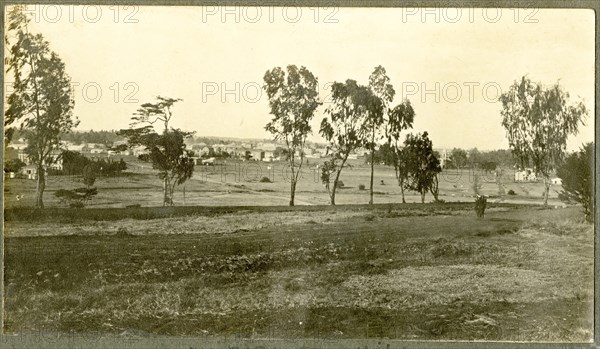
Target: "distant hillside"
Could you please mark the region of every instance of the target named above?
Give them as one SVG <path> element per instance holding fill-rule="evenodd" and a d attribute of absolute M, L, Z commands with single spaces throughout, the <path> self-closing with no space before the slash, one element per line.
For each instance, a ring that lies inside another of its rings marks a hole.
<path fill-rule="evenodd" d="M 75 144 L 94 143 L 103 144 L 107 146 L 111 146 L 115 142 L 124 140 L 124 138 L 117 135 L 115 130 L 101 130 L 97 131 L 91 130 L 89 131 L 77 131 L 66 133 L 61 135 L 61 139 L 65 141 L 69 141 Z"/>
<path fill-rule="evenodd" d="M 117 135 L 115 130 L 102 130 L 96 131 L 92 130 L 86 131 L 81 131 L 77 130 L 77 131 L 70 132 L 61 134 L 61 139 L 64 141 L 68 141 L 78 145 L 86 143 L 95 143 L 104 144 L 108 146 L 112 145 L 115 142 L 124 140 L 124 138 Z M 24 132 L 14 128 L 14 132 L 11 138 L 11 142 L 14 142 L 21 138 L 25 136 Z"/>

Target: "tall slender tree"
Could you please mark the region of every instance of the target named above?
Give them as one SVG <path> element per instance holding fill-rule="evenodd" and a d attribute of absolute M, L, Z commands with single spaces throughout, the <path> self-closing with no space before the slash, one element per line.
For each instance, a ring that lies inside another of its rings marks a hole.
<path fill-rule="evenodd" d="M 369 204 L 373 204 L 374 163 L 374 158 L 375 148 L 379 139 L 381 129 L 385 122 L 385 116 L 389 111 L 389 105 L 392 101 L 395 94 L 395 91 L 390 82 L 390 78 L 387 76 L 385 68 L 379 65 L 373 71 L 369 78 L 369 86 L 372 90 L 375 96 L 380 100 L 382 107 L 380 111 L 369 113 L 366 123 L 370 130 L 370 137 L 365 141 L 365 145 L 371 150 L 371 160 L 370 195 Z"/>
<path fill-rule="evenodd" d="M 408 178 L 409 173 L 408 171 L 406 151 L 400 142 L 402 131 L 411 128 L 414 120 L 415 113 L 409 100 L 407 99 L 395 107 L 389 112 L 386 130 L 387 142 L 394 154 L 392 164 L 394 166 L 396 178 L 401 189 L 402 198 L 402 202 L 405 203 L 404 188 L 405 190 L 405 183 Z"/>
<path fill-rule="evenodd" d="M 375 96 L 369 87 L 359 85 L 353 80 L 348 80 L 344 83 L 336 82 L 331 87 L 332 104 L 326 111 L 327 116 L 321 122 L 320 134 L 329 142 L 328 148 L 329 159 L 322 168 L 321 179 L 328 191 L 331 204 L 335 206 L 335 197 L 341 173 L 351 153 L 358 148 L 363 146 L 371 133 L 367 120 L 371 118 L 373 114 L 381 114 L 383 108 L 380 99 Z"/>
<path fill-rule="evenodd" d="M 9 11 L 8 20 L 8 28 L 5 38 L 5 43 L 10 47 L 9 52 L 7 73 L 12 72 L 14 79 L 12 92 L 8 97 L 8 107 L 5 113 L 4 125 L 8 132 L 4 136 L 10 136 L 13 132 L 10 128 L 16 126 L 23 130 L 28 143 L 25 151 L 32 163 L 37 167 L 36 208 L 44 208 L 43 195 L 46 185 L 46 168 L 60 157 L 53 154 L 59 147 L 62 133 L 68 132 L 79 123 L 72 113 L 74 103 L 70 79 L 65 70 L 65 65 L 56 53 L 50 50 L 48 43 L 41 34 L 33 34 L 29 32 L 28 25 L 30 20 L 25 14 L 22 6 L 12 6 Z"/>
<path fill-rule="evenodd" d="M 544 182 L 544 204 L 547 206 L 551 175 L 561 163 L 565 155 L 567 138 L 571 135 L 577 134 L 579 125 L 583 124 L 588 112 L 582 101 L 578 101 L 574 104 L 569 104 L 569 94 L 557 83 L 549 87 L 545 87 L 540 83 L 535 83 L 524 75 L 519 82 L 515 81 L 506 92 L 499 97 L 502 104 L 502 124 L 506 130 L 508 141 L 514 155 L 523 168 L 530 163 L 537 174 L 542 175 Z"/>
<path fill-rule="evenodd" d="M 275 140 L 284 142 L 287 149 L 287 159 L 291 171 L 290 184 L 290 198 L 289 205 L 294 206 L 296 186 L 301 172 L 304 159 L 304 148 L 307 136 L 312 132 L 310 123 L 317 108 L 320 104 L 318 97 L 318 80 L 309 70 L 304 67 L 299 68 L 294 65 L 289 65 L 286 72 L 278 66 L 266 72 L 264 76 L 264 88 L 269 99 L 270 113 L 274 117 L 266 124 L 265 129 L 273 135 Z"/>

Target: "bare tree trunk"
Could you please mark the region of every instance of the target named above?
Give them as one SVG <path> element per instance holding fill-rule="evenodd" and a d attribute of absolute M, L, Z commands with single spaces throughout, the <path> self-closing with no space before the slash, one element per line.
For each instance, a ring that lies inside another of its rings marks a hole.
<path fill-rule="evenodd" d="M 290 180 L 291 184 L 290 191 L 290 199 L 289 206 L 295 206 L 295 193 L 298 177 L 297 179 L 298 172 L 294 171 L 295 160 L 294 158 L 295 154 L 295 150 L 293 150 L 289 153 L 291 153 L 290 158 L 290 163 L 291 175 Z M 298 170 L 299 172 L 300 170 L 302 165 L 302 161 L 303 159 L 301 156 L 300 161 L 300 166 Z"/>
<path fill-rule="evenodd" d="M 435 202 L 437 202 L 439 201 L 438 197 L 439 193 L 439 183 L 437 175 L 435 175 L 430 191 L 434 197 Z"/>
<path fill-rule="evenodd" d="M 544 206 L 547 206 L 548 204 L 549 191 L 550 185 L 550 181 L 549 177 L 545 175 L 544 178 Z"/>
<path fill-rule="evenodd" d="M 333 206 L 337 205 L 335 203 L 335 196 L 336 192 L 335 191 L 335 187 L 336 183 L 334 181 L 334 188 L 330 194 L 330 204 Z"/>
<path fill-rule="evenodd" d="M 43 199 L 43 195 L 45 188 L 46 182 L 45 175 L 45 171 L 44 167 L 41 162 L 37 165 L 37 177 L 36 200 L 36 208 L 44 209 Z"/>
<path fill-rule="evenodd" d="M 163 202 L 163 206 L 167 206 L 168 204 L 168 197 L 169 199 L 168 192 L 169 188 L 167 174 L 165 174 L 165 176 L 163 186 L 164 191 Z"/>
<path fill-rule="evenodd" d="M 405 199 L 404 188 L 403 184 L 404 180 L 402 178 L 398 177 L 398 184 L 401 189 L 402 203 L 406 203 Z"/>
<path fill-rule="evenodd" d="M 339 169 L 336 174 L 335 181 L 334 179 L 334 184 L 332 192 L 330 196 L 331 198 L 331 205 L 335 205 L 335 195 L 341 172 L 346 161 L 347 161 L 348 155 L 346 155 L 343 159 Z"/>
<path fill-rule="evenodd" d="M 371 152 L 371 168 L 370 187 L 370 197 L 369 204 L 373 204 L 373 192 L 374 172 L 374 152 L 375 144 L 374 146 L 375 130 L 373 126 L 372 138 L 371 141 L 372 141 Z"/>
<path fill-rule="evenodd" d="M 335 198 L 336 190 L 338 185 L 339 179 L 341 172 L 341 168 L 338 172 L 337 170 L 336 176 L 334 180 L 332 192 L 330 196 L 331 198 L 331 205 L 335 205 Z"/>
<path fill-rule="evenodd" d="M 170 206 L 174 206 L 174 193 L 176 185 L 176 182 L 174 178 L 171 178 L 170 181 L 169 198 L 169 202 Z"/>
<path fill-rule="evenodd" d="M 421 203 L 425 203 L 425 201 L 426 191 L 422 191 L 421 194 Z"/>
<path fill-rule="evenodd" d="M 296 180 L 293 176 L 291 179 L 291 189 L 289 206 L 293 206 L 295 205 L 294 201 L 295 197 L 296 181 Z"/>

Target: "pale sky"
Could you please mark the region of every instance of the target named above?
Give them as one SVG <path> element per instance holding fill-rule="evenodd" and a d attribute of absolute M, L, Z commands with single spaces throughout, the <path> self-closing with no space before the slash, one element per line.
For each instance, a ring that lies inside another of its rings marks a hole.
<path fill-rule="evenodd" d="M 158 95 L 184 99 L 174 109 L 173 126 L 197 131 L 197 135 L 260 138 L 270 138 L 264 127 L 270 118 L 266 94 L 259 90 L 265 70 L 294 64 L 307 67 L 319 80 L 320 92 L 325 103 L 315 115 L 311 140 L 319 141 L 318 128 L 327 104 L 328 83 L 351 79 L 367 85 L 369 75 L 378 64 L 384 66 L 396 90 L 395 105 L 404 96 L 410 99 L 416 112 L 413 132 L 428 131 L 435 147 L 452 147 L 488 149 L 508 148 L 497 99 L 499 93 L 524 75 L 548 85 L 558 81 L 574 100 L 583 99 L 591 114 L 579 135 L 569 140 L 569 149 L 577 149 L 581 143 L 594 140 L 594 14 L 592 10 L 432 9 L 350 8 L 339 9 L 215 7 L 118 7 L 84 6 L 32 6 L 32 31 L 42 33 L 65 63 L 67 72 L 75 84 L 75 113 L 81 121 L 79 130 L 128 128 L 130 116 L 141 103 L 152 101 Z M 10 83 L 13 76 L 7 75 L 5 83 Z"/>

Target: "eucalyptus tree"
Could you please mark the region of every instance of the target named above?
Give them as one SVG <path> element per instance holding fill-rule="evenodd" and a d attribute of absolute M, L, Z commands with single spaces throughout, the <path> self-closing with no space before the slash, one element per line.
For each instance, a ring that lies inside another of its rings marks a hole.
<path fill-rule="evenodd" d="M 563 161 L 566 150 L 567 138 L 571 135 L 577 134 L 579 125 L 583 124 L 588 112 L 583 102 L 579 101 L 573 104 L 569 104 L 569 94 L 557 83 L 549 87 L 545 87 L 540 83 L 534 82 L 524 75 L 520 82 L 515 81 L 506 92 L 499 97 L 502 104 L 502 124 L 506 131 L 508 140 L 513 154 L 523 167 L 531 164 L 535 172 L 543 177 L 544 183 L 544 204 L 547 206 L 551 175 Z"/>
<path fill-rule="evenodd" d="M 265 129 L 274 136 L 275 141 L 283 141 L 286 148 L 287 159 L 291 173 L 290 180 L 290 198 L 289 205 L 294 206 L 295 193 L 304 160 L 304 149 L 307 137 L 312 131 L 310 123 L 317 108 L 320 104 L 318 97 L 318 80 L 307 68 L 287 65 L 287 73 L 280 66 L 267 71 L 264 76 L 264 88 L 269 99 L 270 113 L 274 117 L 266 124 Z"/>
<path fill-rule="evenodd" d="M 375 96 L 379 99 L 382 106 L 380 111 L 369 113 L 366 121 L 366 125 L 370 131 L 369 137 L 365 141 L 365 145 L 371 152 L 371 158 L 370 195 L 369 204 L 373 204 L 374 163 L 374 154 L 376 145 L 380 134 L 385 123 L 385 114 L 387 114 L 389 110 L 389 105 L 392 101 L 396 92 L 390 82 L 390 78 L 387 76 L 385 68 L 379 65 L 373 71 L 369 78 L 369 86 L 372 90 Z"/>
<path fill-rule="evenodd" d="M 332 104 L 326 110 L 326 117 L 321 121 L 320 133 L 328 142 L 329 159 L 322 168 L 321 180 L 327 188 L 331 204 L 335 206 L 335 197 L 341 173 L 351 153 L 357 149 L 364 146 L 371 132 L 368 121 L 372 118 L 374 114 L 381 115 L 383 107 L 381 101 L 368 86 L 359 85 L 355 80 L 348 80 L 344 83 L 336 82 L 331 86 L 331 96 Z"/>
<path fill-rule="evenodd" d="M 412 128 L 413 120 L 414 122 L 415 113 L 410 101 L 407 99 L 395 107 L 389 112 L 387 125 L 386 129 L 387 143 L 394 154 L 392 158 L 392 165 L 394 166 L 396 178 L 401 189 L 402 198 L 402 202 L 405 203 L 404 188 L 405 190 L 405 183 L 408 179 L 409 175 L 409 168 L 407 164 L 407 153 L 401 143 L 401 137 L 402 131 Z"/>
<path fill-rule="evenodd" d="M 28 26 L 30 18 L 25 15 L 23 6 L 12 6 L 9 11 L 5 42 L 8 47 L 8 62 L 7 73 L 12 72 L 14 80 L 12 84 L 13 90 L 8 97 L 7 101 L 8 107 L 5 112 L 4 126 L 7 130 L 5 136 L 13 135 L 14 127 L 18 127 L 23 131 L 28 144 L 25 151 L 31 162 L 36 166 L 37 176 L 36 199 L 35 207 L 44 208 L 43 195 L 46 185 L 46 168 L 60 158 L 55 154 L 59 148 L 62 134 L 68 132 L 74 127 L 78 125 L 78 120 L 73 115 L 74 102 L 70 78 L 65 70 L 65 65 L 57 54 L 50 49 L 49 44 L 41 34 L 30 33 Z"/>

